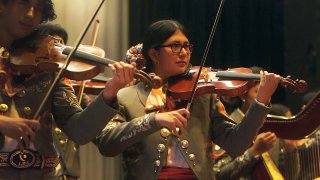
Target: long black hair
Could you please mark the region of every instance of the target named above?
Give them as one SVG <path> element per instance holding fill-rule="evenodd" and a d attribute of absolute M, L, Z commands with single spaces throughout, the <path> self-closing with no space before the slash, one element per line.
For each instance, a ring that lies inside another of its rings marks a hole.
<path fill-rule="evenodd" d="M 144 57 L 146 60 L 146 71 L 149 72 L 153 69 L 153 64 L 151 59 L 148 54 L 148 50 L 152 48 L 156 48 L 161 45 L 171 36 L 178 30 L 180 30 L 184 35 L 188 37 L 187 32 L 184 26 L 177 21 L 175 20 L 161 20 L 155 22 L 149 26 L 145 34 L 143 42 L 143 46 L 142 53 Z"/>
<path fill-rule="evenodd" d="M 47 37 L 47 35 L 55 36 L 55 35 L 59 36 L 63 39 L 64 43 L 67 43 L 68 39 L 68 34 L 64 28 L 57 24 L 44 23 L 40 25 L 32 32 L 32 33 L 25 37 L 14 41 L 11 46 L 11 50 L 13 49 L 22 48 L 26 48 L 30 50 L 34 51 L 39 48 L 39 44 L 43 39 L 43 38 Z"/>
<path fill-rule="evenodd" d="M 68 40 L 68 34 L 65 29 L 60 26 L 59 24 L 43 23 L 44 24 L 40 24 L 37 29 L 38 29 L 39 32 L 37 33 L 40 35 L 49 35 L 54 36 L 56 35 L 62 38 L 65 44 L 67 44 Z"/>
<path fill-rule="evenodd" d="M 57 16 L 54 9 L 54 5 L 52 1 L 53 0 L 37 0 L 40 6 L 43 8 L 42 13 L 42 18 L 41 22 L 46 22 L 51 21 L 55 19 L 56 19 Z M 15 1 L 13 0 L 0 0 L 0 3 L 6 4 L 10 1 Z M 26 0 L 24 1 L 28 1 L 30 0 Z"/>

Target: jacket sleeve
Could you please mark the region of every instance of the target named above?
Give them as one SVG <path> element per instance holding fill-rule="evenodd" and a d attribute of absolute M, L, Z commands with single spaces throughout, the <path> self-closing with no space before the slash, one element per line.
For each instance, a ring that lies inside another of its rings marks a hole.
<path fill-rule="evenodd" d="M 128 121 L 123 114 L 125 114 L 124 109 L 126 108 L 120 106 L 121 112 L 124 112 L 116 115 L 99 134 L 94 141 L 93 141 L 98 148 L 101 154 L 105 156 L 115 156 L 121 153 L 129 147 L 145 138 L 149 135 L 159 130 L 155 122 L 154 113 L 147 114 L 133 119 Z"/>
<path fill-rule="evenodd" d="M 231 119 L 227 117 L 226 113 L 222 112 L 220 106 L 218 105 L 222 103 L 215 98 L 213 98 L 212 103 L 211 117 L 213 130 L 212 133 L 213 142 L 220 146 L 225 150 L 233 157 L 239 156 L 239 155 L 243 154 L 246 149 L 251 145 L 253 140 L 256 136 L 259 129 L 262 125 L 264 120 L 270 109 L 270 108 L 263 105 L 255 100 L 251 105 L 248 111 L 240 123 L 236 125 Z"/>
<path fill-rule="evenodd" d="M 103 99 L 101 94 L 96 97 L 88 107 L 83 110 L 80 106 L 77 99 L 72 90 L 69 86 L 65 84 L 62 79 L 55 87 L 52 97 L 53 97 L 53 112 L 55 120 L 59 128 L 60 128 L 66 133 L 68 137 L 76 143 L 81 145 L 90 142 L 103 128 L 112 118 L 117 112 L 117 111 L 110 106 L 105 103 Z"/>
<path fill-rule="evenodd" d="M 258 159 L 254 157 L 250 149 L 247 149 L 244 154 L 233 159 L 228 155 L 227 154 L 216 160 L 213 170 L 217 179 L 238 179 L 243 176 L 248 172 L 252 172 L 254 166 L 258 161 Z"/>

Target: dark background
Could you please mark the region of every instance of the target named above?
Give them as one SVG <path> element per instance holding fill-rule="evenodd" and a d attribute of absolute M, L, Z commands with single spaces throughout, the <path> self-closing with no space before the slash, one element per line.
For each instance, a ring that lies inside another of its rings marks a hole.
<path fill-rule="evenodd" d="M 309 0 L 307 1 L 295 0 L 226 0 L 216 34 L 210 49 L 206 65 L 214 68 L 223 69 L 238 67 L 260 66 L 270 72 L 274 72 L 283 76 L 292 75 L 293 79 L 304 79 L 308 82 L 309 86 L 308 92 L 319 88 L 319 66 L 317 53 L 320 45 L 319 31 L 320 25 L 320 0 Z M 191 61 L 192 65 L 199 65 L 217 12 L 220 1 L 214 0 L 130 0 L 130 25 L 130 32 L 129 36 L 130 46 L 142 42 L 143 35 L 148 25 L 157 20 L 164 19 L 176 19 L 186 26 L 189 31 L 190 40 L 195 46 Z M 289 90 L 279 86 L 271 102 L 285 104 L 291 108 L 294 113 L 299 111 L 303 94 L 294 94 Z"/>

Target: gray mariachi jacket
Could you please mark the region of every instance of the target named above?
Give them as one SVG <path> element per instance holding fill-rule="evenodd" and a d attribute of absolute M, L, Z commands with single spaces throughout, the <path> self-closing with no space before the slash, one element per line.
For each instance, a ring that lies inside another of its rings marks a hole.
<path fill-rule="evenodd" d="M 84 144 L 90 142 L 103 128 L 116 113 L 116 111 L 107 105 L 105 103 L 101 95 L 100 95 L 84 110 L 82 110 L 70 86 L 66 85 L 63 80 L 60 80 L 54 88 L 50 97 L 43 108 L 42 112 L 51 112 L 53 115 L 57 126 L 65 132 L 69 137 L 71 139 L 78 144 Z M 0 86 L 1 90 L 0 95 L 0 104 L 4 104 L 7 105 L 8 109 L 2 112 L 3 115 L 10 116 L 11 110 L 11 101 L 13 98 L 15 105 L 20 117 L 31 119 L 32 118 L 49 87 L 54 77 L 53 74 L 44 73 L 20 85 L 21 90 L 17 94 L 12 97 L 7 96 L 2 86 Z M 47 118 L 46 120 L 41 121 L 41 129 L 37 132 L 34 144 L 37 150 L 44 156 L 55 156 L 56 152 L 53 145 L 51 123 Z M 0 148 L 3 148 L 4 135 L 0 133 Z M 40 113 L 41 116 L 44 113 Z"/>
<path fill-rule="evenodd" d="M 252 178 L 254 167 L 260 158 L 258 158 L 254 157 L 254 156 L 251 149 L 249 147 L 242 155 L 235 158 L 234 159 L 226 153 L 215 159 L 214 158 L 214 162 L 213 171 L 217 180 L 222 179 L 220 180 L 229 179 L 241 179 L 245 180 L 254 179 Z M 237 107 L 230 115 L 230 116 L 237 124 L 241 122 L 241 121 L 244 116 L 243 112 L 238 108 Z M 213 149 L 219 151 L 222 149 L 220 149 L 216 148 L 218 149 Z"/>
<path fill-rule="evenodd" d="M 122 153 L 124 162 L 125 179 L 153 180 L 157 179 L 158 175 L 166 161 L 167 157 L 167 145 L 169 140 L 175 140 L 186 161 L 200 180 L 210 180 L 214 179 L 212 172 L 212 161 L 210 156 L 211 148 L 211 139 L 225 149 L 231 154 L 235 156 L 243 153 L 255 137 L 257 129 L 261 126 L 265 117 L 269 110 L 268 108 L 254 103 L 249 112 L 250 116 L 246 117 L 241 124 L 237 126 L 217 109 L 217 105 L 218 101 L 215 95 L 210 94 L 201 96 L 195 99 L 190 110 L 192 116 L 188 119 L 187 132 L 178 138 L 170 134 L 166 134 L 165 128 L 157 127 L 154 117 L 154 113 L 146 114 L 144 110 L 145 104 L 150 91 L 145 91 L 143 86 L 140 82 L 138 85 L 128 87 L 119 91 L 118 96 L 119 109 L 121 113 L 114 117 L 97 137 L 95 143 L 98 147 L 101 153 L 106 156 L 113 156 Z M 159 147 L 163 145 L 164 149 Z"/>

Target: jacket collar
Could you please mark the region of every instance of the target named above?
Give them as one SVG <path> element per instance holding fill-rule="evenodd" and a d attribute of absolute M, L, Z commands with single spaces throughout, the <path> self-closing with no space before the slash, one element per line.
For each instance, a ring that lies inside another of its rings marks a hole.
<path fill-rule="evenodd" d="M 146 88 L 144 84 L 141 82 L 137 84 L 136 87 L 136 91 L 140 102 L 144 107 L 146 106 L 146 102 L 151 90 L 150 88 Z"/>

